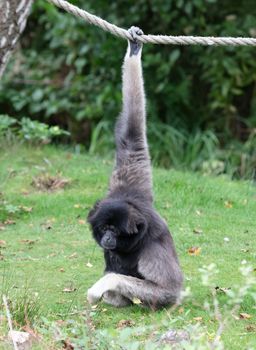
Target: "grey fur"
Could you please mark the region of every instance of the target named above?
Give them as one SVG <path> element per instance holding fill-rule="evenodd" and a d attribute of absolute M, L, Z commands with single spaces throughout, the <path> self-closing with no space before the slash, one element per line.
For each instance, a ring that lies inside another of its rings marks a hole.
<path fill-rule="evenodd" d="M 136 208 L 141 208 L 145 220 L 148 224 L 147 232 L 139 253 L 137 268 L 140 278 L 124 274 L 108 272 L 88 290 L 88 299 L 90 303 L 94 303 L 101 299 L 114 306 L 125 306 L 131 304 L 135 297 L 147 306 L 156 307 L 179 302 L 183 279 L 173 241 L 165 222 L 158 214 L 153 207 L 152 179 L 150 159 L 146 135 L 146 111 L 141 60 L 142 45 L 136 41 L 136 36 L 142 33 L 139 29 L 133 27 L 130 31 L 135 41 L 129 42 L 123 66 L 123 110 L 117 122 L 115 131 L 116 143 L 116 164 L 110 181 L 108 194 L 106 199 L 98 203 L 90 215 L 93 217 L 99 208 L 107 203 L 112 203 L 121 197 L 131 204 L 130 215 L 136 223 Z M 110 260 L 112 255 L 119 261 L 125 263 L 125 256 L 110 251 Z M 131 233 L 136 225 L 131 223 Z"/>

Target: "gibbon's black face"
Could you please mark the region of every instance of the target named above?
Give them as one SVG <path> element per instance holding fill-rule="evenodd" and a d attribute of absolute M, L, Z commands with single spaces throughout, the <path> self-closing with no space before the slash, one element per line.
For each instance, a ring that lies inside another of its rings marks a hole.
<path fill-rule="evenodd" d="M 100 246 L 106 250 L 113 250 L 122 252 L 126 252 L 130 251 L 136 247 L 143 237 L 146 229 L 145 219 L 141 217 L 137 211 L 124 201 L 114 200 L 108 200 L 101 203 L 96 204 L 94 209 L 89 213 L 88 220 L 92 227 L 93 235 Z"/>

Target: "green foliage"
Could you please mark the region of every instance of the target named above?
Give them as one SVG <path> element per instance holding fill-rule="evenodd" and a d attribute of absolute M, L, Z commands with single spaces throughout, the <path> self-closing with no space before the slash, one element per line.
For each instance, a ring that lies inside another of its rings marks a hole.
<path fill-rule="evenodd" d="M 5 145 L 5 146 L 12 143 L 13 142 L 15 138 L 16 126 L 17 120 L 8 116 L 9 115 L 1 115 L 0 113 L 0 146 L 1 146 L 3 140 L 3 145 Z"/>
<path fill-rule="evenodd" d="M 10 106 L 15 114 L 38 115 L 44 118 L 54 117 L 61 114 L 62 123 L 68 123 L 69 118 L 79 121 L 86 119 L 98 121 L 103 118 L 112 120 L 120 109 L 120 67 L 126 43 L 60 10 L 47 2 L 41 0 L 36 2 L 22 43 L 23 50 L 16 54 L 16 64 L 9 70 L 1 89 L 0 100 L 1 106 Z M 143 58 L 145 67 L 146 87 L 150 103 L 149 112 L 154 120 L 160 120 L 170 125 L 182 124 L 191 127 L 212 123 L 217 125 L 222 119 L 225 123 L 229 118 L 247 118 L 251 114 L 244 111 L 239 112 L 236 97 L 241 96 L 242 102 L 251 104 L 253 99 L 245 88 L 252 89 L 256 78 L 256 65 L 253 48 L 184 47 L 158 46 L 146 45 Z M 193 0 L 187 4 L 183 1 L 155 1 L 151 3 L 141 0 L 135 3 L 127 0 L 125 2 L 108 4 L 103 1 L 87 1 L 85 8 L 123 27 L 128 27 L 132 24 L 138 24 L 148 33 L 168 33 L 172 34 L 249 36 L 254 34 L 256 23 L 254 5 L 229 0 L 224 3 L 218 0 L 208 1 Z M 83 7 L 84 2 L 76 0 L 74 4 Z M 255 115 L 255 110 L 250 112 Z"/>
<path fill-rule="evenodd" d="M 16 123 L 16 121 L 15 119 L 10 117 L 7 115 L 0 115 L 0 136 L 2 136 L 7 133 L 7 132 L 10 128 L 11 127 Z"/>
<path fill-rule="evenodd" d="M 7 138 L 9 141 L 10 137 L 8 136 L 12 135 L 12 140 L 16 138 L 34 144 L 45 144 L 51 142 L 51 140 L 57 137 L 65 135 L 69 135 L 69 132 L 63 130 L 58 126 L 50 126 L 44 123 L 38 122 L 39 121 L 34 121 L 28 118 L 23 118 L 19 121 L 6 115 L 0 115 L 0 138 L 5 141 Z"/>
<path fill-rule="evenodd" d="M 20 122 L 20 126 L 19 134 L 21 138 L 32 143 L 49 143 L 52 138 L 63 135 L 69 135 L 69 133 L 65 131 L 60 129 L 59 126 L 55 126 L 49 127 L 47 124 L 38 122 L 39 121 L 33 121 L 28 118 L 22 118 Z"/>
<path fill-rule="evenodd" d="M 2 222 L 11 216 L 15 215 L 13 214 L 17 214 L 21 211 L 20 210 L 19 206 L 13 204 L 8 202 L 3 196 L 3 195 L 0 191 L 0 223 Z"/>
<path fill-rule="evenodd" d="M 15 218 L 19 217 L 22 214 L 27 213 L 31 211 L 31 208 L 28 208 L 21 205 L 14 204 L 11 202 L 7 201 L 4 197 L 2 193 L 0 193 L 0 224 L 7 222 L 8 223 L 9 219 L 12 223 L 12 219 Z"/>
<path fill-rule="evenodd" d="M 112 133 L 115 120 L 121 108 L 121 65 L 127 43 L 88 24 L 48 3 L 44 0 L 37 0 L 34 5 L 26 30 L 21 40 L 21 48 L 16 53 L 0 86 L 0 109 L 6 113 L 13 115 L 20 120 L 24 115 L 69 130 L 74 141 L 85 144 L 92 154 L 97 149 L 104 154 L 109 151 L 113 137 Z M 156 163 L 166 166 L 179 164 L 187 166 L 190 162 L 189 169 L 197 169 L 216 148 L 230 149 L 246 151 L 247 146 L 240 144 L 235 140 L 246 141 L 251 134 L 256 121 L 256 97 L 255 93 L 256 69 L 255 50 L 251 47 L 202 47 L 198 46 L 178 47 L 154 45 L 145 45 L 143 56 L 146 89 L 148 100 L 149 130 L 153 158 Z M 180 0 L 132 1 L 112 2 L 87 0 L 86 4 L 81 0 L 72 0 L 73 3 L 122 27 L 127 28 L 132 25 L 139 25 L 145 33 L 183 35 L 256 36 L 256 10 L 252 1 L 193 0 L 189 1 Z M 225 161 L 238 164 L 237 155 L 225 150 Z M 111 130 L 111 137 L 104 135 L 107 129 Z M 246 157 L 251 158 L 251 154 L 246 153 Z M 217 156 L 211 155 L 209 161 Z"/>
<path fill-rule="evenodd" d="M 256 179 L 256 133 L 254 128 L 244 143 L 238 140 L 229 139 L 221 148 L 221 141 L 212 130 L 201 131 L 200 128 L 190 132 L 183 129 L 178 129 L 160 122 L 156 123 L 148 121 L 148 137 L 152 162 L 154 165 L 168 168 L 173 167 L 176 169 L 202 172 L 203 174 L 214 175 L 226 174 L 233 178 Z M 112 123 L 108 121 L 100 121 L 93 130 L 89 150 L 90 155 L 100 154 L 110 158 L 114 158 L 114 139 Z"/>
<path fill-rule="evenodd" d="M 153 144 L 151 152 L 152 159 L 154 163 L 166 167 L 173 166 L 180 169 L 200 170 L 202 162 L 211 158 L 214 157 L 218 148 L 218 140 L 213 132 L 209 131 L 202 132 L 199 129 L 192 133 L 187 132 L 184 130 L 180 131 L 170 126 L 163 124 L 157 124 L 157 126 L 150 122 L 149 127 L 149 136 L 150 144 Z"/>

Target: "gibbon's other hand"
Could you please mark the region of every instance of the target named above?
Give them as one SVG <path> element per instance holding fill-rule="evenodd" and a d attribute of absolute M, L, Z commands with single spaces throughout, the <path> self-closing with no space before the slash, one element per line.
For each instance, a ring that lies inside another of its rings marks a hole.
<path fill-rule="evenodd" d="M 143 44 L 139 41 L 137 40 L 138 36 L 143 35 L 143 31 L 138 27 L 132 26 L 128 31 L 131 35 L 132 36 L 132 40 L 129 40 L 130 50 L 130 56 L 136 55 L 141 51 Z"/>

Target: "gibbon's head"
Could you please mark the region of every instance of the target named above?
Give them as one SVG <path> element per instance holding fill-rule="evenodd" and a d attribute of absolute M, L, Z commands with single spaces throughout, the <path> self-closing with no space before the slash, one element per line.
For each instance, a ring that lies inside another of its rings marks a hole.
<path fill-rule="evenodd" d="M 123 252 L 129 252 L 136 248 L 140 243 L 146 231 L 147 227 L 146 220 L 139 211 L 130 203 L 124 200 L 107 199 L 100 202 L 97 202 L 94 207 L 90 212 L 88 216 L 88 221 L 92 228 L 94 238 L 103 249 L 108 250 L 113 250 Z"/>

